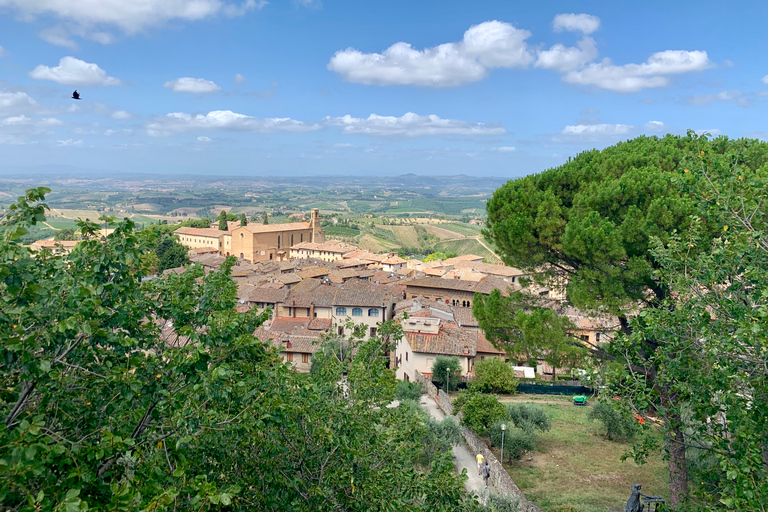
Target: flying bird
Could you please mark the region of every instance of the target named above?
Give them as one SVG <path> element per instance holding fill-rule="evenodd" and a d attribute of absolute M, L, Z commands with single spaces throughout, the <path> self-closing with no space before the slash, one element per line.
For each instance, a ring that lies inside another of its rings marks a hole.
<path fill-rule="evenodd" d="M 80 97 L 80 95 L 77 90 L 75 90 L 72 95 L 72 99 L 78 100 L 82 99 Z"/>

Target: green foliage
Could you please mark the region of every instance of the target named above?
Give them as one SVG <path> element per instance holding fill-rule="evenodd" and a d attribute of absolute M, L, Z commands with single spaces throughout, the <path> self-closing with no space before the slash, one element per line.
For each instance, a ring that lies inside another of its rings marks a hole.
<path fill-rule="evenodd" d="M 588 416 L 589 420 L 599 420 L 603 425 L 606 432 L 606 436 L 610 441 L 619 438 L 630 439 L 636 435 L 639 431 L 638 421 L 625 409 L 621 409 L 618 404 L 613 404 L 604 399 L 600 399 L 591 406 Z"/>
<path fill-rule="evenodd" d="M 211 218 L 204 217 L 200 219 L 192 219 L 184 221 L 174 226 L 174 230 L 180 227 L 206 228 L 211 228 Z"/>
<path fill-rule="evenodd" d="M 55 232 L 54 236 L 54 240 L 58 241 L 73 240 L 77 240 L 78 238 L 74 228 L 63 228 Z"/>
<path fill-rule="evenodd" d="M 538 430 L 542 432 L 548 432 L 551 428 L 551 422 L 544 409 L 540 405 L 520 403 L 516 404 L 511 404 L 507 404 L 506 409 L 508 417 L 514 424 L 518 428 L 531 432 Z"/>
<path fill-rule="evenodd" d="M 514 496 L 490 493 L 485 504 L 485 509 L 489 512 L 519 512 L 520 501 L 518 497 Z"/>
<path fill-rule="evenodd" d="M 493 423 L 499 420 L 506 419 L 506 411 L 495 395 L 490 395 L 473 392 L 467 392 L 461 401 L 454 402 L 454 407 L 458 409 L 463 413 L 462 424 L 470 428 L 479 434 L 483 434 Z"/>
<path fill-rule="evenodd" d="M 240 222 L 240 226 L 247 226 L 247 218 L 245 213 L 241 213 L 239 218 Z"/>
<path fill-rule="evenodd" d="M 0 222 L 0 325 L 0 404 L 5 426 L 0 431 L 0 501 L 6 509 L 23 511 L 88 510 L 184 511 L 237 510 L 362 511 L 391 509 L 448 511 L 473 509 L 448 452 L 434 451 L 427 467 L 418 463 L 423 438 L 433 432 L 421 415 L 408 408 L 387 408 L 394 395 L 394 372 L 387 369 L 384 355 L 397 335 L 396 326 L 381 326 L 379 337 L 357 341 L 352 357 L 330 362 L 314 375 L 299 375 L 281 363 L 276 350 L 251 335 L 267 316 L 235 312 L 237 286 L 229 275 L 234 259 L 228 258 L 220 271 L 205 273 L 200 266 L 145 282 L 141 257 L 151 250 L 148 238 L 137 236 L 129 218 L 114 225 L 115 231 L 103 240 L 93 238 L 100 225 L 80 222 L 85 238 L 70 255 L 32 254 L 18 242 L 29 226 L 44 220 L 46 188 L 29 190 Z"/>
<path fill-rule="evenodd" d="M 527 430 L 513 426 L 508 421 L 504 420 L 494 422 L 488 430 L 488 436 L 493 446 L 501 447 L 502 434 L 501 425 L 506 424 L 506 430 L 504 433 L 504 455 L 507 462 L 519 459 L 524 453 L 536 450 L 536 433 L 531 430 Z"/>
<path fill-rule="evenodd" d="M 458 257 L 457 253 L 453 252 L 449 252 L 445 253 L 441 252 L 433 252 L 426 257 L 423 261 L 428 262 L 440 260 L 445 260 L 451 258 Z"/>
<path fill-rule="evenodd" d="M 455 391 L 459 379 L 457 375 L 461 370 L 461 364 L 459 358 L 455 356 L 437 356 L 432 368 L 432 379 L 440 384 L 443 389 L 447 383 L 449 390 L 454 389 Z"/>
<path fill-rule="evenodd" d="M 396 398 L 401 401 L 408 400 L 420 400 L 423 393 L 422 385 L 414 382 L 399 381 L 396 390 Z"/>
<path fill-rule="evenodd" d="M 176 237 L 166 236 L 156 247 L 155 252 L 158 258 L 158 271 L 161 272 L 167 269 L 180 267 L 189 264 L 188 252 L 188 248 L 177 241 Z"/>
<path fill-rule="evenodd" d="M 222 210 L 218 216 L 217 218 L 218 222 L 218 229 L 221 231 L 226 231 L 228 230 L 227 215 L 226 211 Z"/>
<path fill-rule="evenodd" d="M 475 378 L 468 382 L 468 388 L 473 391 L 498 394 L 510 394 L 515 393 L 519 380 L 514 377 L 514 371 L 511 365 L 496 357 L 493 357 L 477 362 L 474 367 Z"/>
<path fill-rule="evenodd" d="M 262 223 L 265 225 L 269 224 L 269 216 L 267 212 L 266 211 L 263 215 L 262 219 Z"/>

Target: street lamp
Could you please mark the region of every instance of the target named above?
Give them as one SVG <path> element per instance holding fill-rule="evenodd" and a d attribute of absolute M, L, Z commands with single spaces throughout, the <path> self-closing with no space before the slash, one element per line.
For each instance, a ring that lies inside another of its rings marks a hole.
<path fill-rule="evenodd" d="M 504 438 L 505 434 L 506 426 L 507 425 L 503 424 L 501 426 L 502 433 L 501 452 L 501 462 L 503 466 L 503 460 L 504 442 Z"/>
<path fill-rule="evenodd" d="M 449 383 L 450 371 L 450 367 L 446 368 L 446 394 L 448 394 L 449 390 Z"/>

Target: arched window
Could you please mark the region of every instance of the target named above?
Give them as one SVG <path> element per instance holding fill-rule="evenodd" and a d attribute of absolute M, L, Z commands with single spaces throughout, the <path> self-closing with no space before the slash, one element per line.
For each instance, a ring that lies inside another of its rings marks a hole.
<path fill-rule="evenodd" d="M 342 316 L 346 316 L 347 312 L 345 307 L 337 307 L 336 310 L 336 315 Z"/>
<path fill-rule="evenodd" d="M 279 235 L 278 234 L 277 241 L 277 248 L 280 249 L 280 245 L 281 239 Z"/>
<path fill-rule="evenodd" d="M 294 244 L 294 236 L 295 235 L 291 234 L 291 246 L 295 245 Z"/>
<path fill-rule="evenodd" d="M 362 316 L 363 314 L 362 308 L 353 308 L 352 311 L 352 316 Z"/>
<path fill-rule="evenodd" d="M 303 233 L 301 233 L 300 236 L 300 242 L 303 242 Z"/>
<path fill-rule="evenodd" d="M 371 317 L 378 317 L 379 315 L 379 310 L 376 308 L 370 308 L 372 309 L 368 309 L 368 316 Z"/>

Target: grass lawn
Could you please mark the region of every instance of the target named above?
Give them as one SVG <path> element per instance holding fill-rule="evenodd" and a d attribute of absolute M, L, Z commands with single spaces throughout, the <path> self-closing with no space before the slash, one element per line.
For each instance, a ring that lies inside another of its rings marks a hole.
<path fill-rule="evenodd" d="M 535 402 L 544 407 L 552 422 L 552 429 L 545 433 L 539 433 L 536 452 L 527 454 L 522 460 L 504 464 L 511 477 L 528 498 L 547 512 L 605 512 L 609 510 L 623 511 L 630 492 L 631 484 L 642 483 L 644 493 L 651 495 L 660 495 L 668 500 L 668 484 L 667 463 L 658 455 L 650 458 L 645 465 L 637 465 L 630 459 L 622 462 L 619 457 L 630 448 L 628 444 L 605 440 L 601 422 L 590 422 L 587 418 L 590 407 L 579 407 L 572 405 L 571 397 L 544 395 L 520 395 L 499 398 L 503 402 Z"/>

